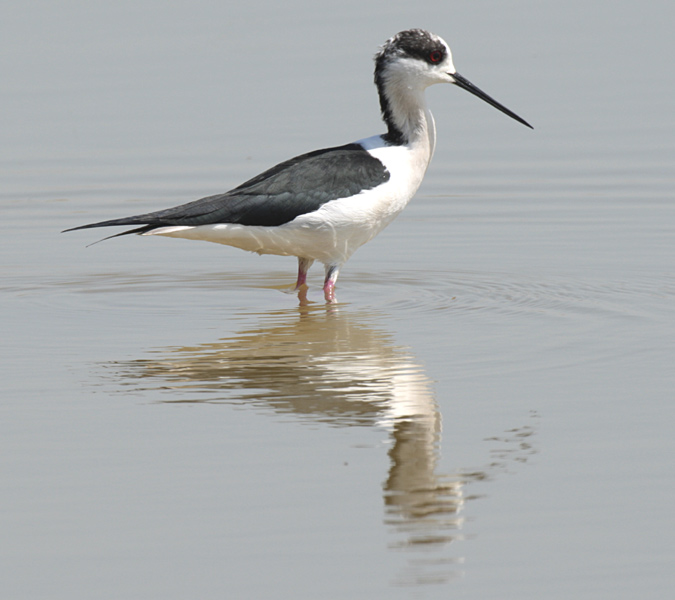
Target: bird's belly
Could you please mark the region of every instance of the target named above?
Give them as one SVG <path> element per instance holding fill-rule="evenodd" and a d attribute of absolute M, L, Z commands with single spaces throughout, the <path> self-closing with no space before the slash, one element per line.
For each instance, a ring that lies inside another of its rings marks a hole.
<path fill-rule="evenodd" d="M 188 227 L 167 227 L 154 230 L 144 235 L 156 235 L 214 242 L 261 254 L 289 255 L 313 259 L 328 264 L 342 264 L 362 245 L 374 237 L 380 230 L 361 226 L 345 226 L 322 223 L 316 226 L 306 222 L 292 222 L 278 227 L 248 226 L 233 224 L 219 224 Z"/>
<path fill-rule="evenodd" d="M 260 254 L 288 255 L 309 258 L 327 264 L 343 264 L 362 245 L 369 241 L 391 222 L 404 206 L 405 202 L 373 202 L 367 193 L 327 203 L 316 211 L 299 216 L 289 223 L 273 227 L 232 224 L 215 224 L 196 226 L 182 226 L 164 227 L 153 230 L 143 235 L 159 235 L 220 243 Z"/>

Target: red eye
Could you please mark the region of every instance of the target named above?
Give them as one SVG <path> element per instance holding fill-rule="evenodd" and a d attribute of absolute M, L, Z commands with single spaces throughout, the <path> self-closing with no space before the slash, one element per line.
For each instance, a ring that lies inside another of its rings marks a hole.
<path fill-rule="evenodd" d="M 441 61 L 443 57 L 443 53 L 437 50 L 435 51 L 430 52 L 429 57 L 430 62 L 435 63 L 441 62 Z"/>

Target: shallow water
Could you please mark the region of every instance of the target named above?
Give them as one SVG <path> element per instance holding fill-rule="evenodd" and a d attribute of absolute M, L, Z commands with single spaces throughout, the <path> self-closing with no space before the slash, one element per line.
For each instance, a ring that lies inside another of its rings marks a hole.
<path fill-rule="evenodd" d="M 411 597 L 526 598 L 668 597 L 674 582 L 672 537 L 675 316 L 673 82 L 666 77 L 672 7 L 624 2 L 546 6 L 530 2 L 488 10 L 480 3 L 436 4 L 432 28 L 408 5 L 347 3 L 333 19 L 303 2 L 254 10 L 182 3 L 99 6 L 17 4 L 0 26 L 4 47 L 0 153 L 3 257 L 0 290 L 3 371 L 0 500 L 0 579 L 7 598 Z M 322 302 L 320 268 L 310 272 L 307 304 L 288 291 L 297 267 L 293 258 L 255 256 L 212 244 L 131 237 L 84 247 L 100 238 L 97 232 L 57 233 L 78 224 L 169 206 L 230 188 L 275 162 L 312 148 L 347 142 L 379 131 L 369 58 L 378 44 L 399 29 L 426 25 L 450 41 L 459 72 L 536 125 L 532 132 L 449 86 L 428 90 L 440 137 L 437 152 L 421 191 L 397 221 L 351 259 L 340 274 L 335 307 Z"/>

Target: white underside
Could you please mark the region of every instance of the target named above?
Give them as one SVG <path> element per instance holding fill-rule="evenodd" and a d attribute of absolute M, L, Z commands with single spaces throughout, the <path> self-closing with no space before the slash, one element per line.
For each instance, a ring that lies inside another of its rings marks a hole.
<path fill-rule="evenodd" d="M 341 265 L 362 245 L 371 240 L 401 212 L 419 188 L 434 148 L 415 146 L 386 146 L 379 135 L 358 142 L 389 169 L 390 177 L 386 183 L 353 196 L 328 202 L 315 211 L 298 217 L 289 223 L 273 227 L 247 226 L 235 224 L 216 224 L 197 226 L 174 226 L 155 229 L 145 234 L 200 240 L 223 244 L 262 254 L 290 255 L 319 261 L 328 265 Z"/>

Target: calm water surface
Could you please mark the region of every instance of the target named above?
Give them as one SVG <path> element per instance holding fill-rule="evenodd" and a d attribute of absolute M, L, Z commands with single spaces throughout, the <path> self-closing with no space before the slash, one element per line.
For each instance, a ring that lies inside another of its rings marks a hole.
<path fill-rule="evenodd" d="M 550 7 L 529 1 L 506 7 L 463 2 L 412 8 L 404 3 L 347 3 L 341 11 L 307 2 L 234 9 L 191 3 L 95 6 L 16 4 L 2 22 L 0 192 L 3 214 L 1 303 L 2 345 L 0 524 L 0 581 L 6 598 L 665 598 L 673 589 L 675 319 L 674 88 L 666 57 L 673 55 L 670 4 L 620 1 Z M 256 256 L 220 246 L 167 239 L 124 238 L 89 247 L 97 232 L 58 233 L 66 227 L 169 206 L 221 191 L 294 154 L 380 132 L 369 57 L 388 36 L 410 26 L 429 27 L 450 41 L 459 72 L 536 125 L 533 133 L 450 86 L 429 89 L 439 134 L 438 150 L 421 191 L 399 219 L 346 265 L 338 283 L 338 305 L 322 303 L 320 268 L 310 273 L 308 304 L 287 291 L 296 267 L 294 259 Z"/>

